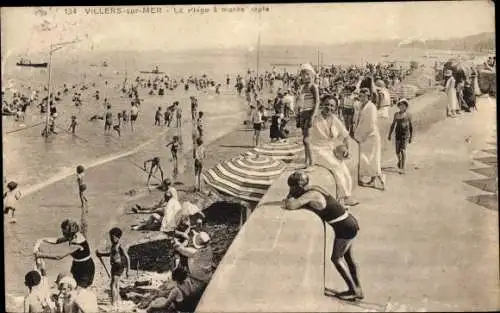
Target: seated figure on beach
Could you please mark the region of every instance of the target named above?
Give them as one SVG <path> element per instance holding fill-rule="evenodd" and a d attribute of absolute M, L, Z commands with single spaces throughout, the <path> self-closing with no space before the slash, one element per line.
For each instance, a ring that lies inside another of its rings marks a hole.
<path fill-rule="evenodd" d="M 174 249 L 179 253 L 187 258 L 188 265 L 187 269 L 180 267 L 173 270 L 172 277 L 176 283 L 176 287 L 174 287 L 167 297 L 159 297 L 149 304 L 145 311 L 148 312 L 155 312 L 159 310 L 190 312 L 194 311 L 213 273 L 213 252 L 210 243 L 210 237 L 206 232 L 201 232 L 196 234 L 193 238 L 192 246 L 185 246 L 177 242 L 174 245 Z"/>
<path fill-rule="evenodd" d="M 24 302 L 24 313 L 44 312 L 43 313 L 55 312 L 55 304 L 50 298 L 50 296 L 46 290 L 45 291 L 42 282 L 42 276 L 37 270 L 32 270 L 25 275 L 25 285 L 29 290 L 29 294 L 25 297 Z"/>
<path fill-rule="evenodd" d="M 139 207 L 142 212 L 147 212 L 152 213 L 146 221 L 138 225 L 132 227 L 133 230 L 155 230 L 159 230 L 168 234 L 173 233 L 177 224 L 178 218 L 182 209 L 182 207 L 178 200 L 177 196 L 174 196 L 171 190 L 167 190 L 164 195 L 164 199 L 159 203 L 157 208 L 152 208 L 150 209 Z"/>
<path fill-rule="evenodd" d="M 322 102 L 320 108 L 320 113 L 317 119 L 314 120 L 311 132 L 314 152 L 318 154 L 325 163 L 319 165 L 323 165 L 334 174 L 337 185 L 337 197 L 340 202 L 345 205 L 357 205 L 356 201 L 352 200 L 351 196 L 352 188 L 352 178 L 345 161 L 349 156 L 349 133 L 345 127 L 344 123 L 337 117 L 337 102 L 332 100 L 331 97 L 326 97 Z"/>

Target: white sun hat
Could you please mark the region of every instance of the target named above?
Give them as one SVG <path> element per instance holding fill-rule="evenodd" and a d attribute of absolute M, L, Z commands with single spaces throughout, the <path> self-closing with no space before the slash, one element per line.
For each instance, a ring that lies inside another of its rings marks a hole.
<path fill-rule="evenodd" d="M 314 75 L 316 74 L 314 69 L 312 65 L 308 63 L 307 63 L 300 65 L 300 72 L 305 71 L 309 71 Z"/>
<path fill-rule="evenodd" d="M 205 232 L 198 232 L 193 238 L 193 243 L 194 247 L 198 249 L 207 245 L 210 240 L 210 236 Z"/>

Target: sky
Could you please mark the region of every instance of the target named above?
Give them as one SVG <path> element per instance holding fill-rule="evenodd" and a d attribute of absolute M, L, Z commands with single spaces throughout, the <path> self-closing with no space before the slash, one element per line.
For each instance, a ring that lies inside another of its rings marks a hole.
<path fill-rule="evenodd" d="M 394 39 L 402 40 L 417 39 L 445 39 L 476 34 L 483 32 L 494 32 L 494 3 L 486 1 L 439 2 L 295 4 L 176 6 L 164 6 L 161 13 L 126 13 L 127 9 L 142 10 L 143 7 L 121 7 L 121 13 L 94 14 L 90 12 L 91 7 L 1 8 L 1 23 L 2 55 L 46 51 L 51 43 L 80 39 L 79 43 L 66 47 L 69 51 L 150 50 L 174 50 L 240 47 L 255 48 L 259 32 L 261 45 L 311 45 Z M 221 12 L 223 8 L 244 8 L 245 12 Z M 269 10 L 258 14 L 251 9 L 265 6 Z M 209 13 L 189 12 L 189 9 L 210 9 Z M 103 13 L 106 7 L 100 7 Z"/>

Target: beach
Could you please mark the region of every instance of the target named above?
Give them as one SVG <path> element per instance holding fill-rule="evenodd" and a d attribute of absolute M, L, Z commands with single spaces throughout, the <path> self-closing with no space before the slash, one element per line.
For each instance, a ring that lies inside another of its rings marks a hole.
<path fill-rule="evenodd" d="M 139 97 L 144 99 L 135 133 L 125 128 L 121 137 L 102 134 L 102 122 L 88 122 L 89 117 L 103 111 L 102 101 L 104 97 L 109 99 L 113 107 L 120 110 L 130 108 L 130 99 L 121 95 L 118 87 L 123 78 L 123 70 L 118 74 L 109 74 L 103 78 L 95 72 L 93 77 L 85 76 L 88 81 L 97 81 L 99 90 L 104 90 L 98 103 L 92 99 L 91 94 L 85 94 L 83 110 L 75 109 L 66 97 L 58 106 L 62 129 L 71 114 L 76 114 L 82 122 L 75 136 L 63 131 L 46 141 L 41 137 L 39 126 L 16 132 L 20 124 L 4 118 L 4 148 L 10 152 L 4 158 L 5 173 L 8 180 L 15 179 L 19 182 L 24 196 L 20 202 L 20 208 L 16 214 L 18 224 L 4 224 L 6 265 L 7 295 L 19 298 L 26 292 L 21 278 L 33 265 L 32 247 L 37 238 L 60 235 L 60 223 L 65 218 L 81 219 L 75 172 L 76 165 L 83 164 L 86 168 L 87 197 L 89 201 L 88 238 L 92 250 L 106 246 L 108 229 L 117 226 L 125 230 L 123 241 L 129 245 L 147 239 L 150 233 L 129 231 L 130 226 L 136 224 L 146 216 L 128 214 L 130 208 L 137 203 L 151 205 L 161 200 L 161 191 L 146 189 L 147 174 L 141 168 L 144 161 L 158 155 L 167 177 L 171 177 L 170 151 L 163 146 L 175 135 L 182 136 L 185 167 L 175 185 L 182 200 L 191 200 L 202 196 L 192 192 L 194 180 L 191 153 L 191 123 L 189 108 L 189 96 L 195 95 L 199 99 L 200 109 L 206 113 L 206 132 L 207 158 L 205 168 L 213 167 L 218 163 L 252 149 L 252 130 L 242 122 L 247 118 L 247 108 L 243 96 L 239 97 L 234 90 L 233 83 L 223 87 L 221 95 L 215 95 L 213 88 L 202 92 L 191 89 L 187 93 L 180 87 L 173 91 L 167 91 L 167 96 L 149 95 L 142 89 Z M 435 104 L 430 107 L 422 104 L 415 121 L 419 130 L 444 118 L 445 112 L 443 103 L 434 100 L 444 95 L 435 92 L 419 97 L 417 101 L 429 101 Z M 179 130 L 175 127 L 153 127 L 154 113 L 157 107 L 169 105 L 175 100 L 179 100 L 183 108 L 183 125 Z M 93 287 L 100 298 L 106 298 L 105 291 L 109 284 L 101 264 L 96 264 L 96 279 Z M 47 261 L 48 278 L 51 282 L 62 269 L 70 269 L 70 260 L 54 262 Z M 35 108 L 31 108 L 25 126 L 43 122 L 44 116 L 37 113 Z M 226 242 L 222 243 L 222 250 L 226 249 L 235 233 L 232 227 Z M 383 146 L 383 155 L 390 155 L 393 145 L 385 142 Z M 386 130 L 391 119 L 380 121 L 381 132 Z M 51 252 L 65 251 L 67 247 L 50 247 Z M 266 129 L 262 134 L 264 143 L 268 141 L 268 133 Z M 159 183 L 158 178 L 153 178 L 152 182 Z M 103 84 L 107 77 L 110 83 Z"/>

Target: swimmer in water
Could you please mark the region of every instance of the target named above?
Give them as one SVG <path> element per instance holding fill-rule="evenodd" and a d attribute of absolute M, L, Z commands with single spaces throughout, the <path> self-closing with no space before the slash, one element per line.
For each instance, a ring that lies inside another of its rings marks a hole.
<path fill-rule="evenodd" d="M 154 158 L 147 160 L 144 163 L 144 171 L 148 172 L 147 171 L 147 164 L 150 163 L 151 163 L 151 168 L 150 166 L 147 182 L 148 187 L 152 176 L 156 175 L 156 174 L 159 169 L 161 177 L 161 181 L 165 180 L 164 179 L 164 173 L 160 163 L 160 158 L 158 157 L 154 157 Z"/>

